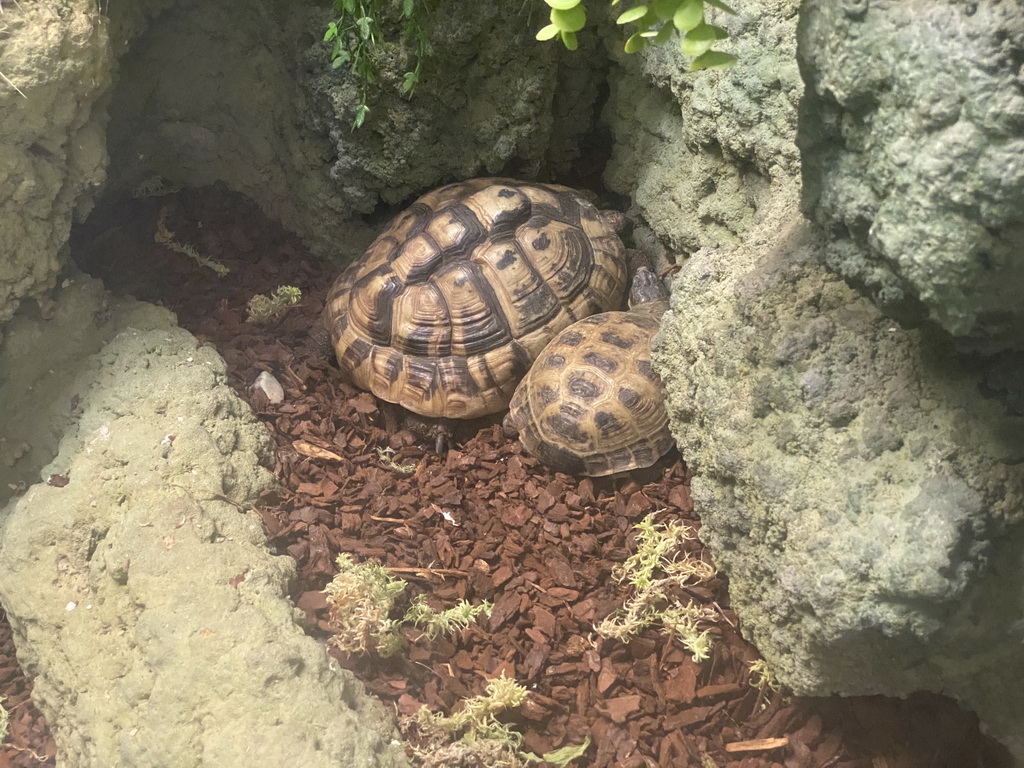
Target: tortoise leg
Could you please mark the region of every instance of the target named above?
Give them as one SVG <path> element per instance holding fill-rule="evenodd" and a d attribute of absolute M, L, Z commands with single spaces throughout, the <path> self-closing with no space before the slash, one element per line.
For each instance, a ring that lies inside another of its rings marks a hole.
<path fill-rule="evenodd" d="M 384 429 L 389 435 L 393 435 L 401 429 L 403 417 L 403 411 L 400 406 L 390 402 L 378 399 Z"/>
<path fill-rule="evenodd" d="M 436 452 L 443 457 L 451 446 L 454 433 L 454 427 L 447 419 L 421 416 L 410 412 L 405 412 L 403 421 L 403 425 L 415 434 L 422 438 L 433 438 Z"/>
<path fill-rule="evenodd" d="M 444 456 L 453 445 L 454 439 L 454 425 L 446 419 L 438 419 L 432 426 L 435 438 L 435 449 L 438 455 Z"/>
<path fill-rule="evenodd" d="M 318 325 L 310 329 L 309 333 L 310 345 L 313 359 L 316 363 L 325 365 L 330 364 L 337 366 L 337 363 L 330 333 L 325 327 Z"/>

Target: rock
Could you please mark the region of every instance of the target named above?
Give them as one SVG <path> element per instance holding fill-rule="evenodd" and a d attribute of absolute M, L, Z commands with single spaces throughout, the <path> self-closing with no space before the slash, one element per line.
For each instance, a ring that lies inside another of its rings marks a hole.
<path fill-rule="evenodd" d="M 517 4 L 443 1 L 435 5 L 427 26 L 435 49 L 412 99 L 402 93 L 404 74 L 415 65 L 409 50 L 398 44 L 401 24 L 388 27 L 389 43 L 381 47 L 378 81 L 366 90 L 370 112 L 362 129 L 351 128 L 363 86 L 346 65 L 333 70 L 323 34 L 336 15 L 330 4 L 292 3 L 280 8 L 270 0 L 258 0 L 243 14 L 234 3 L 204 0 L 152 1 L 111 6 L 113 25 L 133 42 L 119 60 L 119 78 L 111 104 L 112 189 L 147 194 L 149 180 L 162 177 L 175 187 L 220 182 L 249 196 L 319 253 L 357 257 L 376 233 L 360 217 L 451 181 L 490 173 L 533 177 L 542 170 L 565 170 L 577 156 L 580 136 L 590 125 L 602 67 L 592 65 L 594 42 L 571 56 L 556 44 L 536 42 L 528 17 Z"/>
<path fill-rule="evenodd" d="M 537 14 L 531 19 L 514 3 L 467 3 L 460 0 L 441 0 L 429 15 L 428 28 L 435 54 L 412 99 L 403 97 L 400 86 L 404 73 L 414 63 L 407 52 L 397 47 L 381 68 L 379 84 L 368 91 L 371 111 L 364 128 L 351 130 L 360 85 L 345 69 L 333 72 L 325 63 L 325 45 L 310 47 L 303 57 L 313 125 L 330 134 L 335 156 L 330 173 L 344 199 L 357 210 L 368 213 L 380 200 L 394 205 L 443 181 L 502 174 L 534 178 L 544 164 L 547 170 L 563 170 L 578 154 L 576 143 L 591 121 L 603 60 L 594 67 L 595 39 L 585 34 L 580 50 L 570 55 L 560 44 L 535 41 Z M 307 26 L 320 30 L 333 16 L 310 17 Z"/>
<path fill-rule="evenodd" d="M 95 0 L 61 0 L 54 2 L 13 4 L 3 9 L 3 34 L 0 38 L 0 162 L 0 298 L 0 329 L 25 299 L 42 299 L 53 285 L 63 262 L 58 254 L 68 238 L 73 219 L 81 220 L 90 210 L 93 192 L 104 181 L 106 164 L 104 96 L 110 84 L 111 58 L 105 24 L 97 12 Z"/>
<path fill-rule="evenodd" d="M 801 113 L 799 140 L 804 162 L 804 210 L 835 235 L 824 251 L 828 265 L 868 293 L 890 315 L 911 323 L 927 317 L 971 347 L 990 350 L 1024 348 L 1024 206 L 1024 75 L 1019 68 L 1024 52 L 1024 8 L 1020 3 L 989 0 L 974 2 L 841 2 L 837 0 L 811 0 L 803 5 L 799 33 L 800 64 L 808 89 Z"/>
<path fill-rule="evenodd" d="M 243 13 L 232 3 L 183 0 L 144 0 L 138 3 L 112 4 L 109 9 L 116 47 L 118 76 L 111 99 L 109 137 L 111 160 L 109 194 L 146 197 L 187 186 L 203 186 L 220 182 L 254 200 L 268 214 L 305 239 L 317 252 L 357 255 L 372 237 L 372 231 L 356 218 L 347 203 L 339 197 L 325 171 L 333 150 L 326 136 L 311 130 L 302 118 L 309 109 L 297 76 L 298 37 L 318 30 L 301 27 L 310 12 L 303 3 L 291 4 L 279 17 L 271 1 L 257 0 Z M 321 50 L 325 66 L 330 69 L 327 52 Z"/>
<path fill-rule="evenodd" d="M 727 27 L 731 38 L 720 47 L 739 55 L 738 65 L 726 70 L 686 71 L 687 61 L 672 44 L 619 58 L 620 67 L 610 72 L 611 96 L 602 116 L 617 138 L 605 178 L 608 187 L 633 198 L 633 213 L 642 220 L 637 242 L 650 251 L 692 252 L 703 246 L 718 247 L 738 244 L 748 233 L 756 212 L 771 192 L 770 181 L 798 174 L 799 159 L 795 143 L 797 106 L 803 88 L 795 61 L 797 0 L 754 0 L 737 7 L 737 17 L 715 11 L 714 22 Z"/>
<path fill-rule="evenodd" d="M 272 486 L 272 439 L 227 385 L 224 363 L 215 352 L 175 325 L 171 313 L 128 300 L 110 300 L 94 281 L 80 277 L 63 290 L 54 321 L 17 317 L 4 344 L 0 401 L 17 392 L 30 392 L 41 402 L 59 396 L 51 412 L 24 394 L 17 408 L 42 415 L 37 434 L 25 438 L 44 453 L 55 442 L 54 431 L 68 427 L 51 462 L 40 473 L 51 481 L 34 485 L 0 512 L 0 599 L 14 630 L 19 659 L 35 683 L 33 695 L 57 741 L 61 766 L 241 766 L 257 755 L 265 765 L 407 766 L 391 716 L 330 660 L 321 644 L 303 634 L 287 590 L 296 570 L 292 559 L 268 553 L 261 518 L 252 506 L 259 492 Z M 78 307 L 79 336 L 63 337 L 73 324 L 65 307 Z"/>
<path fill-rule="evenodd" d="M 905 330 L 819 263 L 827 238 L 798 216 L 796 184 L 776 185 L 772 204 L 758 213 L 760 241 L 727 251 L 701 250 L 688 261 L 676 282 L 672 310 L 655 342 L 654 361 L 666 385 L 674 434 L 693 476 L 692 496 L 703 523 L 702 536 L 730 581 L 730 595 L 747 633 L 779 677 L 799 695 L 872 694 L 904 695 L 916 690 L 943 691 L 977 712 L 993 735 L 1009 743 L 1024 760 L 1019 724 L 1024 718 L 1024 697 L 1016 683 L 1024 672 L 1024 621 L 1018 608 L 1024 577 L 1019 554 L 1024 546 L 1024 415 L 1019 408 L 1023 367 L 1012 359 L 997 371 L 951 350 L 948 337 L 931 329 Z"/>

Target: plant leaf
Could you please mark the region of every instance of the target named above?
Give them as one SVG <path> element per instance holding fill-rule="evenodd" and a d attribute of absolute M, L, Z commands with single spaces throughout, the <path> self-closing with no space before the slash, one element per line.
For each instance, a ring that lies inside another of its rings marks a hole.
<path fill-rule="evenodd" d="M 652 10 L 659 20 L 665 21 L 671 19 L 680 5 L 685 0 L 652 0 L 651 5 Z"/>
<path fill-rule="evenodd" d="M 557 26 L 553 24 L 549 24 L 537 32 L 536 37 L 537 40 L 549 40 L 558 35 L 560 31 Z"/>
<path fill-rule="evenodd" d="M 569 10 L 579 5 L 580 5 L 581 0 L 545 0 L 546 4 L 553 9 L 558 10 Z"/>
<path fill-rule="evenodd" d="M 617 18 L 616 23 L 620 25 L 637 21 L 647 15 L 648 11 L 648 7 L 645 5 L 638 5 L 624 12 Z"/>
<path fill-rule="evenodd" d="M 666 23 L 661 26 L 652 40 L 652 44 L 657 45 L 661 45 L 667 41 L 675 31 L 675 27 L 671 24 Z"/>
<path fill-rule="evenodd" d="M 332 40 L 338 36 L 338 30 L 336 22 L 330 22 L 323 38 L 324 42 L 328 42 Z"/>
<path fill-rule="evenodd" d="M 634 33 L 631 37 L 627 39 L 623 49 L 627 53 L 636 53 L 649 45 L 646 39 L 642 37 L 640 33 Z"/>
<path fill-rule="evenodd" d="M 725 52 L 709 50 L 697 57 L 691 64 L 689 68 L 692 71 L 711 68 L 727 68 L 735 64 L 737 60 L 737 56 Z"/>
<path fill-rule="evenodd" d="M 403 0 L 403 4 L 402 15 L 405 18 L 410 18 L 413 13 L 415 0 Z"/>
<path fill-rule="evenodd" d="M 689 31 L 704 22 L 704 4 L 703 0 L 684 0 L 673 17 L 673 23 L 676 29 L 683 31 Z"/>
<path fill-rule="evenodd" d="M 572 761 L 584 755 L 591 743 L 591 739 L 588 735 L 583 744 L 566 746 L 543 755 L 542 760 L 561 767 L 567 766 Z"/>
<path fill-rule="evenodd" d="M 401 88 L 402 92 L 406 94 L 411 95 L 419 81 L 419 74 L 414 71 L 404 73 L 403 82 Z"/>
<path fill-rule="evenodd" d="M 687 32 L 681 43 L 681 51 L 688 56 L 699 56 L 711 49 L 716 42 L 727 37 L 725 30 L 719 27 L 703 23 Z"/>
<path fill-rule="evenodd" d="M 561 39 L 566 48 L 571 51 L 575 51 L 578 46 L 577 38 L 575 32 L 567 31 L 561 31 Z"/>
<path fill-rule="evenodd" d="M 357 129 L 363 125 L 366 117 L 370 111 L 369 107 L 364 102 L 357 107 L 355 116 L 352 127 L 353 130 Z"/>
<path fill-rule="evenodd" d="M 550 14 L 551 21 L 561 32 L 575 32 L 580 30 L 585 26 L 586 20 L 586 14 L 585 10 L 581 5 L 569 10 L 559 10 L 553 9 Z"/>
<path fill-rule="evenodd" d="M 371 18 L 364 16 L 357 19 L 356 22 L 360 32 L 360 37 L 364 40 L 370 39 L 370 30 Z"/>

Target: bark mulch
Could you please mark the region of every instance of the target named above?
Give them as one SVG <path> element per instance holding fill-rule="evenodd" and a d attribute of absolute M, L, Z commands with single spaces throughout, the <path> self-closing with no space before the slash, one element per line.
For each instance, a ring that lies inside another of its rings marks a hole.
<path fill-rule="evenodd" d="M 281 485 L 258 506 L 273 547 L 296 558 L 299 573 L 293 591 L 310 635 L 326 643 L 326 603 L 322 591 L 334 573 L 337 553 L 379 562 L 408 582 L 407 597 L 425 592 L 431 605 L 442 610 L 462 600 L 493 602 L 492 615 L 451 636 L 430 640 L 406 629 L 404 650 L 392 658 L 335 656 L 398 715 L 411 715 L 423 705 L 448 714 L 465 698 L 483 693 L 488 680 L 503 673 L 529 688 L 527 703 L 506 717 L 523 735 L 525 748 L 537 754 L 592 739 L 591 748 L 575 765 L 749 768 L 996 768 L 1009 764 L 1003 751 L 981 735 L 976 718 L 941 696 L 921 694 L 902 700 L 874 697 L 800 698 L 751 685 L 749 665 L 759 656 L 742 638 L 723 578 L 687 590 L 686 598 L 722 610 L 710 659 L 697 664 L 679 643 L 652 627 L 626 643 L 598 638 L 593 625 L 623 605 L 629 593 L 611 574 L 635 549 L 634 525 L 651 513 L 663 522 L 680 518 L 699 530 L 690 499 L 687 470 L 676 454 L 642 477 L 581 479 L 550 472 L 505 438 L 496 422 L 468 425 L 445 457 L 406 430 L 388 431 L 378 401 L 339 380 L 336 368 L 318 357 L 306 334 L 316 321 L 334 270 L 307 256 L 302 246 L 247 201 L 216 187 L 127 202 L 99 210 L 75 233 L 73 253 L 81 268 L 103 279 L 113 291 L 164 304 L 178 314 L 180 324 L 217 348 L 228 363 L 231 385 L 250 402 L 277 442 L 275 469 Z M 13 745 L 0 752 L 0 766 L 53 765 L 54 743 L 28 697 L 30 688 L 15 662 L 5 621 L 0 626 L 0 692 L 13 707 Z M 246 301 L 281 284 L 300 287 L 303 301 L 279 319 L 261 326 L 244 323 Z M 174 237 L 232 270 L 224 278 L 153 241 L 161 209 Z M 249 387 L 261 370 L 274 374 L 287 393 L 284 403 L 275 406 Z M 689 555 L 712 560 L 695 539 Z"/>

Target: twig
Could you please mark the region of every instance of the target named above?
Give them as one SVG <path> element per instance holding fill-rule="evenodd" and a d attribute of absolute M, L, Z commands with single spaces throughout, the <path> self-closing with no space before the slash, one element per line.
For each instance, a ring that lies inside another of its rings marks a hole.
<path fill-rule="evenodd" d="M 384 570 L 394 573 L 401 573 L 424 577 L 435 575 L 445 576 L 446 575 L 456 575 L 465 576 L 465 572 L 452 569 L 426 568 L 414 567 L 388 567 Z"/>
<path fill-rule="evenodd" d="M 26 747 L 22 747 L 12 744 L 8 744 L 7 747 L 17 751 L 30 754 L 35 760 L 41 763 L 46 761 L 48 758 L 44 755 L 40 755 L 30 748 Z"/>
<path fill-rule="evenodd" d="M 27 97 L 7 76 L 0 72 L 0 77 L 9 85 L 19 94 L 24 98 L 27 99 Z"/>

